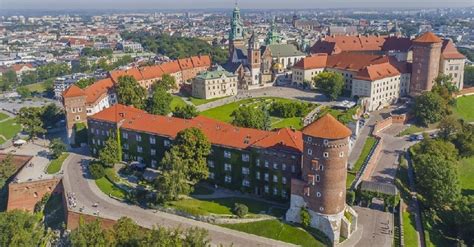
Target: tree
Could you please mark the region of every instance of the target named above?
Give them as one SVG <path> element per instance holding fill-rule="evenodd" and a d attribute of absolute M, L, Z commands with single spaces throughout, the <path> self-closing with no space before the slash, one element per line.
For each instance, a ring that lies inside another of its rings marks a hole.
<path fill-rule="evenodd" d="M 0 246 L 45 246 L 48 238 L 40 217 L 38 215 L 34 215 L 27 212 L 18 210 L 13 211 L 0 213 Z"/>
<path fill-rule="evenodd" d="M 115 240 L 115 246 L 141 246 L 140 243 L 141 239 L 143 238 L 144 232 L 133 220 L 127 217 L 121 217 L 113 227 L 113 236 Z"/>
<path fill-rule="evenodd" d="M 177 106 L 173 111 L 173 116 L 179 118 L 187 119 L 191 119 L 197 116 L 198 114 L 197 108 L 195 106 L 186 104 L 187 105 L 181 106 Z"/>
<path fill-rule="evenodd" d="M 164 169 L 161 175 L 156 178 L 154 182 L 154 187 L 157 191 L 157 195 L 156 199 L 158 203 L 163 203 L 169 201 L 177 200 L 180 195 L 189 195 L 192 191 L 192 187 L 189 182 L 186 175 L 185 169 L 183 166 L 184 162 L 182 160 L 176 152 L 166 152 L 162 160 L 162 165 L 172 166 L 172 169 Z"/>
<path fill-rule="evenodd" d="M 26 85 L 36 83 L 38 80 L 38 76 L 36 72 L 37 71 L 30 71 L 23 73 L 21 77 L 21 84 Z"/>
<path fill-rule="evenodd" d="M 71 231 L 69 238 L 71 246 L 76 247 L 99 246 L 107 246 L 110 242 L 106 230 L 103 230 L 98 220 L 89 223 L 85 223 L 82 217 L 79 220 L 79 226 L 75 229 Z"/>
<path fill-rule="evenodd" d="M 18 123 L 20 123 L 23 127 L 24 131 L 28 133 L 29 139 L 31 140 L 41 134 L 45 133 L 46 131 L 43 127 L 43 122 L 41 121 L 42 109 L 43 108 L 35 107 L 24 107 L 20 109 L 17 119 L 18 119 Z"/>
<path fill-rule="evenodd" d="M 154 90 L 152 95 L 147 101 L 147 106 L 146 108 L 148 113 L 160 115 L 166 115 L 170 113 L 171 109 L 170 105 L 172 100 L 172 96 L 163 88 L 159 87 L 154 87 Z"/>
<path fill-rule="evenodd" d="M 306 228 L 310 226 L 311 220 L 311 216 L 308 211 L 306 207 L 302 207 L 300 213 L 301 224 Z"/>
<path fill-rule="evenodd" d="M 438 128 L 440 129 L 438 133 L 440 137 L 444 139 L 444 140 L 448 140 L 454 135 L 462 130 L 462 126 L 458 119 L 456 117 L 452 116 L 447 116 L 439 123 Z"/>
<path fill-rule="evenodd" d="M 92 77 L 90 78 L 83 78 L 79 80 L 75 83 L 75 85 L 82 89 L 83 89 L 93 84 L 96 80 L 96 79 Z"/>
<path fill-rule="evenodd" d="M 1 161 L 0 162 L 0 188 L 1 188 L 5 185 L 8 180 L 17 170 L 17 169 L 13 162 L 13 158 L 11 154 L 7 154 L 7 156 Z"/>
<path fill-rule="evenodd" d="M 130 76 L 121 76 L 118 80 L 117 92 L 118 96 L 119 103 L 130 106 L 133 106 L 139 109 L 144 109 L 145 104 L 146 92 L 144 88 L 140 86 L 134 77 Z"/>
<path fill-rule="evenodd" d="M 241 218 L 246 217 L 244 216 L 248 214 L 248 207 L 244 204 L 236 203 L 234 204 L 233 213 L 236 215 Z"/>
<path fill-rule="evenodd" d="M 103 165 L 99 162 L 91 162 L 89 166 L 89 172 L 92 178 L 95 180 L 99 179 L 105 176 L 105 169 Z"/>
<path fill-rule="evenodd" d="M 53 155 L 52 155 L 54 159 L 55 159 L 62 155 L 62 153 L 66 151 L 66 145 L 60 138 L 56 138 L 52 140 L 49 146 L 49 147 L 51 150 Z"/>
<path fill-rule="evenodd" d="M 121 148 L 119 145 L 117 140 L 114 135 L 110 135 L 110 136 L 107 140 L 104 147 L 99 151 L 99 160 L 107 167 L 112 167 L 117 163 L 121 161 L 120 152 L 121 154 Z"/>
<path fill-rule="evenodd" d="M 474 66 L 472 65 L 466 65 L 464 69 L 464 82 L 467 86 L 468 85 L 474 86 Z"/>
<path fill-rule="evenodd" d="M 13 84 L 17 82 L 17 76 L 16 72 L 12 70 L 7 70 L 9 71 L 4 72 L 2 75 L 3 80 L 6 82 Z"/>
<path fill-rule="evenodd" d="M 52 103 L 42 107 L 41 121 L 43 122 L 43 126 L 47 128 L 55 126 L 60 120 L 64 118 L 64 111 L 55 104 L 53 103 Z"/>
<path fill-rule="evenodd" d="M 414 113 L 420 123 L 426 126 L 429 124 L 434 123 L 440 121 L 445 114 L 447 110 L 447 106 L 443 98 L 437 94 L 432 92 L 425 92 L 420 95 L 416 97 L 415 102 Z"/>
<path fill-rule="evenodd" d="M 204 247 L 210 246 L 210 241 L 208 237 L 208 231 L 204 229 L 195 227 L 194 227 L 187 230 L 184 235 L 184 242 L 183 246 Z"/>
<path fill-rule="evenodd" d="M 161 79 L 160 81 L 156 82 L 155 86 L 162 88 L 166 91 L 175 90 L 177 89 L 176 81 L 175 77 L 172 76 L 168 74 L 164 74 Z"/>
<path fill-rule="evenodd" d="M 458 158 L 458 151 L 452 143 L 447 141 L 427 138 L 425 138 L 420 144 L 413 147 L 415 151 L 415 153 L 420 154 L 436 155 L 440 156 L 444 159 L 449 160 L 455 162 L 457 162 Z"/>
<path fill-rule="evenodd" d="M 265 117 L 265 113 L 262 109 L 258 108 L 254 108 L 249 106 L 242 106 L 244 107 L 240 107 L 234 111 L 231 115 L 233 118 L 232 124 L 241 127 L 251 128 L 255 128 L 264 130 L 268 126 L 266 122 L 269 120 Z"/>
<path fill-rule="evenodd" d="M 474 156 L 474 126 L 468 123 L 465 123 L 461 121 L 462 130 L 459 132 L 457 134 L 452 141 L 458 150 L 461 157 L 467 157 Z"/>
<path fill-rule="evenodd" d="M 414 158 L 414 166 L 416 177 L 416 183 L 418 192 L 423 196 L 425 203 L 424 205 L 436 209 L 441 209 L 452 204 L 459 198 L 460 192 L 456 163 L 451 160 L 446 159 L 441 155 L 422 153 L 416 155 Z"/>
<path fill-rule="evenodd" d="M 112 67 L 108 64 L 107 59 L 103 58 L 100 58 L 97 62 L 97 66 L 98 68 L 103 70 L 105 71 L 109 71 L 113 69 L 113 67 Z"/>
<path fill-rule="evenodd" d="M 23 98 L 28 98 L 32 96 L 31 91 L 27 88 L 23 86 L 21 86 L 16 89 L 16 90 L 19 95 Z"/>
<path fill-rule="evenodd" d="M 467 246 L 472 246 L 474 243 L 474 238 L 472 234 L 474 231 L 474 196 L 470 195 L 471 196 L 463 196 L 455 205 L 453 209 L 453 214 L 448 216 L 455 222 L 457 230 L 457 236 L 459 236 L 466 241 Z"/>
<path fill-rule="evenodd" d="M 314 77 L 313 79 L 315 86 L 324 94 L 331 100 L 335 100 L 342 94 L 344 85 L 344 81 L 343 77 L 339 73 L 333 72 L 323 72 Z"/>
<path fill-rule="evenodd" d="M 454 83 L 452 81 L 452 77 L 449 75 L 440 74 L 436 79 L 435 77 L 435 83 L 432 89 L 432 91 L 440 96 L 444 99 L 446 104 L 448 104 L 453 105 L 455 102 L 454 93 L 458 91 L 458 89 Z"/>

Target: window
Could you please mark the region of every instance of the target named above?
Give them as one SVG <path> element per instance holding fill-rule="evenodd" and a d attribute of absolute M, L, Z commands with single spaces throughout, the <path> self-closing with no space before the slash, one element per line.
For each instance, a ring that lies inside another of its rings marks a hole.
<path fill-rule="evenodd" d="M 328 145 L 328 140 L 324 139 L 326 140 L 323 141 L 324 145 Z"/>
<path fill-rule="evenodd" d="M 308 155 L 312 155 L 312 149 L 308 149 L 307 151 Z"/>
<path fill-rule="evenodd" d="M 101 133 L 104 137 L 105 136 L 105 132 L 106 131 L 102 130 Z"/>
<path fill-rule="evenodd" d="M 308 136 L 307 139 L 308 142 L 311 142 L 312 141 L 312 137 Z"/>
<path fill-rule="evenodd" d="M 128 139 L 128 133 L 127 132 L 123 132 L 122 135 L 123 139 Z"/>
<path fill-rule="evenodd" d="M 318 175 L 316 175 L 316 182 L 319 182 L 320 180 L 320 176 Z"/>
<path fill-rule="evenodd" d="M 316 195 L 317 197 L 321 197 L 321 193 L 319 192 L 317 192 Z"/>
<path fill-rule="evenodd" d="M 275 188 L 273 190 L 273 195 L 277 195 L 278 194 L 278 190 L 279 189 Z"/>
<path fill-rule="evenodd" d="M 242 154 L 242 161 L 247 162 L 250 160 L 249 154 Z"/>
<path fill-rule="evenodd" d="M 129 149 L 129 145 L 126 143 L 123 144 L 123 149 L 126 150 L 128 150 Z"/>
<path fill-rule="evenodd" d="M 214 179 L 215 176 L 213 172 L 210 172 L 209 174 L 209 178 L 212 179 Z"/>
<path fill-rule="evenodd" d="M 170 144 L 170 140 L 164 140 L 164 145 L 165 147 L 169 147 L 171 143 Z"/>
<path fill-rule="evenodd" d="M 286 190 L 282 190 L 281 196 L 284 198 L 288 197 L 287 196 L 287 194 Z"/>
<path fill-rule="evenodd" d="M 340 158 L 344 157 L 344 152 L 340 152 L 339 157 L 342 157 Z"/>
<path fill-rule="evenodd" d="M 260 165 L 260 160 L 258 158 L 256 161 L 256 166 L 259 167 Z"/>
<path fill-rule="evenodd" d="M 232 168 L 231 164 L 225 163 L 224 170 L 227 171 L 231 171 L 232 169 Z"/>
<path fill-rule="evenodd" d="M 152 156 L 156 155 L 156 150 L 155 149 L 151 149 L 150 152 L 150 153 Z"/>
<path fill-rule="evenodd" d="M 242 182 L 242 185 L 245 187 L 250 187 L 250 181 L 246 179 L 245 178 Z"/>
<path fill-rule="evenodd" d="M 273 169 L 278 169 L 278 165 L 275 161 L 275 163 L 273 163 Z"/>
<path fill-rule="evenodd" d="M 138 153 L 142 153 L 143 152 L 143 148 L 141 146 L 137 146 L 137 151 Z"/>
<path fill-rule="evenodd" d="M 323 155 L 324 158 L 328 158 L 329 157 L 329 153 L 328 152 L 324 152 Z"/>
<path fill-rule="evenodd" d="M 242 167 L 242 174 L 244 175 L 248 175 L 249 173 L 249 168 L 245 167 Z"/>
<path fill-rule="evenodd" d="M 277 175 L 273 175 L 273 182 L 277 183 L 278 181 L 278 176 Z"/>
<path fill-rule="evenodd" d="M 209 167 L 214 168 L 215 167 L 214 162 L 215 161 L 209 160 L 208 159 L 207 163 Z"/>
<path fill-rule="evenodd" d="M 285 171 L 286 169 L 286 164 L 284 162 L 282 165 L 282 170 Z"/>
<path fill-rule="evenodd" d="M 137 134 L 136 135 L 136 141 L 139 142 L 142 140 L 141 135 Z"/>
<path fill-rule="evenodd" d="M 150 140 L 150 144 L 156 144 L 156 138 L 151 136 L 150 135 L 149 142 Z"/>
<path fill-rule="evenodd" d="M 324 170 L 324 166 L 322 165 L 320 165 L 319 168 L 320 171 L 323 171 Z"/>
<path fill-rule="evenodd" d="M 265 167 L 268 168 L 269 166 L 269 162 L 265 160 Z"/>
<path fill-rule="evenodd" d="M 258 170 L 256 173 L 256 179 L 259 180 L 260 178 L 260 173 Z"/>
<path fill-rule="evenodd" d="M 264 188 L 264 192 L 268 194 L 269 193 L 269 189 L 268 185 L 265 185 Z"/>
<path fill-rule="evenodd" d="M 292 165 L 291 168 L 291 172 L 294 173 L 296 172 L 296 168 L 295 165 Z"/>
<path fill-rule="evenodd" d="M 224 151 L 224 157 L 227 158 L 231 158 L 231 152 L 229 151 Z"/>
<path fill-rule="evenodd" d="M 227 183 L 231 183 L 232 181 L 232 180 L 231 176 L 225 176 L 225 182 Z"/>
<path fill-rule="evenodd" d="M 80 116 L 78 114 L 76 117 L 75 115 L 75 120 L 78 121 L 80 120 Z"/>
<path fill-rule="evenodd" d="M 285 184 L 287 183 L 287 181 L 286 177 L 282 177 L 282 183 Z"/>
<path fill-rule="evenodd" d="M 265 181 L 269 181 L 269 174 L 267 173 L 264 174 L 264 179 Z"/>
<path fill-rule="evenodd" d="M 321 212 L 324 211 L 324 207 L 320 207 L 319 209 Z"/>
<path fill-rule="evenodd" d="M 157 161 L 156 160 L 152 160 L 151 163 L 152 168 L 156 168 L 157 166 Z"/>

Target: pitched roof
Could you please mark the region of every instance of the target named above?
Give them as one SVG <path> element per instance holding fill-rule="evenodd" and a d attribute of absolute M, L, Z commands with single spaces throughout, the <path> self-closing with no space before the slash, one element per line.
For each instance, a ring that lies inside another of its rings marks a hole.
<path fill-rule="evenodd" d="M 465 59 L 465 56 L 459 52 L 452 41 L 448 39 L 444 40 L 443 40 L 441 56 L 446 59 Z"/>
<path fill-rule="evenodd" d="M 158 78 L 163 77 L 161 76 L 165 73 L 159 65 L 152 65 L 154 66 L 149 66 L 141 67 L 140 70 L 141 75 L 142 73 L 142 78 L 146 80 Z"/>
<path fill-rule="evenodd" d="M 74 84 L 73 84 L 63 92 L 63 98 L 73 97 L 77 97 L 86 95 L 84 91 L 80 88 Z"/>
<path fill-rule="evenodd" d="M 359 79 L 368 80 L 372 81 L 388 77 L 391 77 L 396 76 L 401 74 L 398 70 L 397 68 L 396 68 L 388 62 L 385 63 L 370 65 L 358 72 L 354 78 Z"/>
<path fill-rule="evenodd" d="M 317 54 L 307 57 L 306 57 L 298 61 L 294 66 L 296 68 L 305 69 L 305 70 L 309 69 L 324 68 L 326 67 L 328 57 L 327 54 L 323 53 L 322 54 L 320 53 L 321 54 Z"/>
<path fill-rule="evenodd" d="M 191 58 L 186 58 L 182 59 L 178 59 L 179 67 L 180 65 L 181 70 L 192 69 L 194 67 Z"/>
<path fill-rule="evenodd" d="M 440 43 L 442 42 L 441 38 L 440 38 L 433 33 L 431 32 L 426 32 L 424 33 L 413 40 L 413 42 L 420 43 Z"/>
<path fill-rule="evenodd" d="M 291 44 L 272 44 L 267 46 L 267 49 L 271 49 L 270 50 L 272 54 L 272 57 L 289 57 L 300 56 L 304 56 L 305 54 L 297 49 L 297 47 Z"/>
<path fill-rule="evenodd" d="M 394 50 L 399 51 L 408 51 L 411 45 L 411 41 L 409 38 L 399 37 L 377 36 L 365 36 L 359 35 L 355 36 L 337 35 L 328 36 L 319 40 L 315 43 L 311 49 L 311 53 L 318 53 L 337 54 L 342 52 L 365 51 L 390 51 Z"/>
<path fill-rule="evenodd" d="M 317 120 L 304 128 L 302 132 L 303 134 L 315 137 L 327 139 L 342 139 L 348 137 L 352 134 L 351 130 L 328 113 L 321 117 Z"/>
<path fill-rule="evenodd" d="M 191 58 L 194 68 L 202 67 L 211 66 L 211 60 L 209 56 L 207 55 L 203 56 L 195 56 L 191 57 Z"/>
<path fill-rule="evenodd" d="M 170 62 L 164 63 L 160 65 L 161 68 L 165 74 L 173 74 L 181 71 L 179 63 L 177 61 L 174 61 Z"/>
<path fill-rule="evenodd" d="M 119 78 L 119 77 L 126 76 L 130 76 L 134 77 L 137 81 L 143 80 L 143 77 L 138 68 L 130 68 L 132 69 L 124 70 L 115 70 L 110 72 L 109 74 L 113 81 L 117 83 Z"/>
<path fill-rule="evenodd" d="M 257 147 L 266 148 L 285 149 L 289 151 L 296 151 L 303 152 L 303 146 L 302 131 L 294 131 L 288 128 L 283 128 L 276 131 L 272 132 L 272 134 L 253 144 Z"/>
<path fill-rule="evenodd" d="M 86 103 L 93 103 L 95 102 L 113 88 L 114 84 L 114 83 L 111 78 L 108 78 L 97 81 L 83 90 L 86 96 Z"/>
<path fill-rule="evenodd" d="M 342 53 L 328 56 L 327 63 L 327 67 L 344 70 L 355 71 L 359 71 L 368 66 L 372 64 L 376 64 L 383 63 L 389 61 L 389 57 L 385 56 L 366 54 L 356 53 L 344 52 Z"/>

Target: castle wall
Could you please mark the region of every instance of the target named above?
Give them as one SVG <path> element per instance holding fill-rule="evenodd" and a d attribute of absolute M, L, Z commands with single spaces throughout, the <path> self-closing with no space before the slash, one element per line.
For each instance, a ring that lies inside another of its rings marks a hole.
<path fill-rule="evenodd" d="M 16 209 L 24 210 L 32 212 L 34 210 L 35 204 L 41 200 L 45 194 L 50 193 L 59 193 L 62 191 L 62 187 L 58 185 L 61 179 L 55 178 L 51 179 L 30 182 L 20 183 L 10 183 L 8 186 L 8 198 L 7 211 L 10 211 Z"/>

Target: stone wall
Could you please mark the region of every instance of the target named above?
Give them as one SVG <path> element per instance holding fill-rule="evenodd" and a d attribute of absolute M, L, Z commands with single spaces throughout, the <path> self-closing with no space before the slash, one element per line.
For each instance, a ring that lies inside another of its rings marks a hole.
<path fill-rule="evenodd" d="M 108 229 L 112 227 L 116 222 L 115 220 L 109 219 L 104 218 L 96 216 L 84 214 L 82 214 L 78 212 L 67 210 L 66 221 L 67 228 L 68 230 L 72 230 L 76 229 L 79 225 L 80 219 L 82 218 L 86 224 L 87 223 L 92 222 L 98 219 L 102 227 Z"/>
<path fill-rule="evenodd" d="M 42 199 L 45 194 L 50 193 L 62 193 L 62 186 L 59 178 L 52 178 L 54 179 L 43 180 L 30 182 L 18 183 L 10 183 L 8 186 L 8 198 L 7 211 L 18 209 L 24 210 L 32 212 L 36 203 Z"/>

